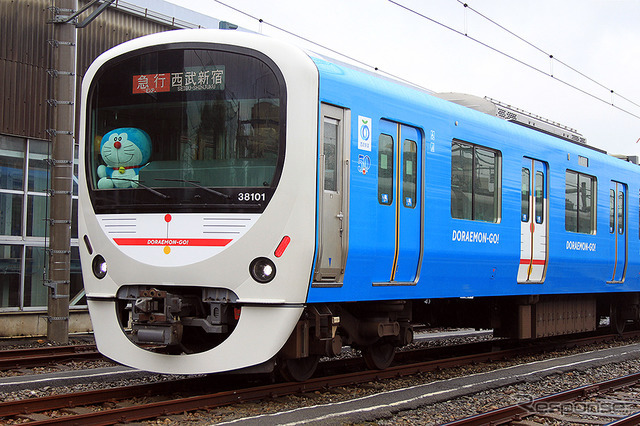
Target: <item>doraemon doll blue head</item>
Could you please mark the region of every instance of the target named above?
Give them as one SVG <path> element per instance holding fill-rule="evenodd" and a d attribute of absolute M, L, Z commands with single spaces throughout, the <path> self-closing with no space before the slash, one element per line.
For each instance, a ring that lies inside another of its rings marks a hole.
<path fill-rule="evenodd" d="M 139 169 L 148 163 L 151 153 L 151 139 L 145 131 L 137 128 L 126 127 L 114 129 L 103 136 L 100 145 L 100 153 L 105 164 L 98 167 L 97 172 L 99 179 L 97 187 L 101 189 L 115 188 L 129 188 L 138 186 Z"/>

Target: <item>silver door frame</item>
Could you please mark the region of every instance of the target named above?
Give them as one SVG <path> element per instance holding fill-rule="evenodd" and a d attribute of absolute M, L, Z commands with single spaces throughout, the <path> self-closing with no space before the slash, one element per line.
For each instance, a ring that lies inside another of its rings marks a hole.
<path fill-rule="evenodd" d="M 349 228 L 348 224 L 349 214 L 349 174 L 351 110 L 322 103 L 319 127 L 319 150 L 318 187 L 317 250 L 313 275 L 313 287 L 337 287 L 342 286 L 348 251 Z M 329 236 L 324 233 L 329 232 L 328 225 L 325 221 L 325 204 L 324 199 L 328 192 L 340 197 L 341 209 L 336 214 L 341 229 L 333 229 L 339 232 L 341 250 L 340 263 L 337 267 L 326 267 L 322 266 L 325 239 Z M 336 154 L 341 156 L 337 161 L 337 191 L 325 191 L 324 124 L 326 118 L 339 122 L 336 146 Z"/>

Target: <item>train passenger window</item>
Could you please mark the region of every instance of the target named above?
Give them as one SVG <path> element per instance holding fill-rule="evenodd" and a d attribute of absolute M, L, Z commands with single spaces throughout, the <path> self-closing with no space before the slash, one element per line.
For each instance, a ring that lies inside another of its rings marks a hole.
<path fill-rule="evenodd" d="M 337 120 L 325 117 L 324 120 L 324 139 L 323 143 L 324 149 L 324 190 L 333 191 L 337 191 L 337 158 L 336 153 L 339 121 Z"/>
<path fill-rule="evenodd" d="M 530 169 L 522 167 L 522 172 L 521 197 L 521 222 L 528 222 L 530 205 Z"/>
<path fill-rule="evenodd" d="M 391 205 L 393 201 L 393 187 L 394 165 L 394 141 L 392 136 L 385 134 L 381 134 L 379 138 L 378 161 L 378 199 L 380 204 Z"/>
<path fill-rule="evenodd" d="M 455 142 L 452 142 L 452 149 L 451 204 L 451 213 L 453 218 L 468 219 L 472 219 L 472 195 L 473 173 L 473 147 Z"/>
<path fill-rule="evenodd" d="M 544 190 L 545 192 L 544 183 L 544 175 L 542 171 L 536 172 L 535 191 L 535 220 L 537 224 L 542 224 L 544 220 Z"/>
<path fill-rule="evenodd" d="M 597 181 L 595 177 L 572 171 L 567 169 L 566 174 L 565 205 L 565 227 L 566 231 L 590 234 L 595 234 L 596 230 L 596 207 Z"/>
<path fill-rule="evenodd" d="M 497 223 L 500 219 L 501 179 L 501 156 L 500 152 L 483 147 L 457 141 L 452 141 L 451 205 L 451 213 L 453 218 L 467 219 Z"/>
<path fill-rule="evenodd" d="M 406 139 L 403 144 L 403 203 L 406 208 L 415 208 L 416 204 L 417 176 L 417 142 Z"/>

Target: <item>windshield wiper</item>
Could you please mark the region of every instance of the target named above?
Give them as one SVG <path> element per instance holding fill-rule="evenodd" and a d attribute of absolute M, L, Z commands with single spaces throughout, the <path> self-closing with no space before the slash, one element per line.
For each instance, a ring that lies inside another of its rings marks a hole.
<path fill-rule="evenodd" d="M 141 183 L 137 180 L 117 177 L 115 178 L 112 177 L 108 179 L 114 180 L 118 180 L 131 182 L 136 184 L 146 190 L 156 195 L 165 199 L 171 198 L 167 195 L 160 192 Z"/>
<path fill-rule="evenodd" d="M 223 193 L 207 187 L 205 187 L 194 181 L 191 181 L 183 179 L 173 179 L 161 178 L 157 178 L 154 180 L 161 181 L 176 182 L 180 182 L 189 184 L 198 188 L 222 197 L 226 199 L 230 199 L 232 197 L 227 194 Z"/>

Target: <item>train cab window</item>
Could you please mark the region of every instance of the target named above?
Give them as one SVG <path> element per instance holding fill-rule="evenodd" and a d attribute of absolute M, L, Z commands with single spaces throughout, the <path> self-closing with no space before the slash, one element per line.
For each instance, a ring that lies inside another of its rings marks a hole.
<path fill-rule="evenodd" d="M 378 163 L 378 200 L 380 204 L 387 205 L 391 205 L 393 201 L 393 187 L 394 165 L 394 141 L 392 136 L 385 134 L 381 134 L 379 138 Z"/>
<path fill-rule="evenodd" d="M 529 218 L 530 206 L 530 169 L 522 167 L 522 172 L 521 197 L 521 222 L 528 222 Z"/>
<path fill-rule="evenodd" d="M 500 221 L 501 179 L 501 152 L 487 148 L 458 141 L 452 141 L 451 197 L 451 213 L 453 218 L 466 219 L 496 223 Z"/>
<path fill-rule="evenodd" d="M 572 171 L 567 169 L 566 174 L 565 205 L 565 227 L 566 231 L 590 234 L 595 234 L 596 230 L 596 207 L 597 181 L 595 177 Z"/>
<path fill-rule="evenodd" d="M 89 190 L 96 213 L 205 211 L 210 212 L 263 212 L 277 187 L 284 164 L 286 138 L 286 85 L 281 72 L 270 59 L 258 52 L 215 47 L 210 49 L 173 44 L 137 51 L 121 60 L 109 62 L 102 66 L 92 82 L 87 104 L 86 165 Z"/>
<path fill-rule="evenodd" d="M 416 204 L 417 180 L 417 145 L 415 141 L 406 139 L 403 143 L 403 203 L 406 208 L 415 208 Z"/>

